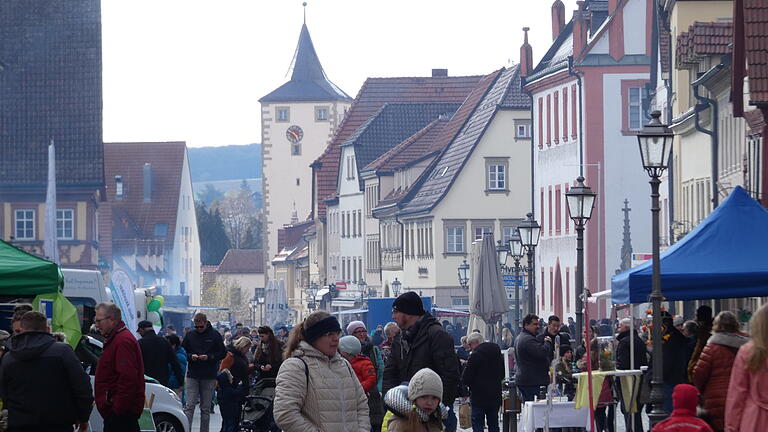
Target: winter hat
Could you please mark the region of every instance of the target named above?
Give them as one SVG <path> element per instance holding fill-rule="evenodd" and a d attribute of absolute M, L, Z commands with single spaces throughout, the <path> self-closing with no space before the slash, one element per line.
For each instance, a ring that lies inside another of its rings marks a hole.
<path fill-rule="evenodd" d="M 562 357 L 569 351 L 573 351 L 570 345 L 561 345 L 560 348 L 559 353 L 560 357 Z"/>
<path fill-rule="evenodd" d="M 443 394 L 443 385 L 440 376 L 432 370 L 428 368 L 424 368 L 415 373 L 408 384 L 408 396 L 409 400 L 414 401 L 419 397 L 424 396 L 434 396 L 442 400 Z"/>
<path fill-rule="evenodd" d="M 404 293 L 395 299 L 392 306 L 393 310 L 410 315 L 420 316 L 425 314 L 422 301 L 418 294 L 412 291 Z"/>
<path fill-rule="evenodd" d="M 361 344 L 359 340 L 354 336 L 348 335 L 339 339 L 338 347 L 338 351 L 352 355 L 357 355 L 361 353 Z"/>
<path fill-rule="evenodd" d="M 699 392 L 697 388 L 689 384 L 677 384 L 674 388 L 672 396 L 674 410 L 673 414 L 691 416 L 696 416 L 698 400 L 699 400 Z"/>
<path fill-rule="evenodd" d="M 347 335 L 351 335 L 355 332 L 354 331 L 360 328 L 364 328 L 367 332 L 367 329 L 365 325 L 362 321 L 352 321 L 347 325 L 346 329 Z"/>
<path fill-rule="evenodd" d="M 675 316 L 673 319 L 673 325 L 676 327 L 683 324 L 684 322 L 684 318 L 681 316 Z"/>
<path fill-rule="evenodd" d="M 219 371 L 228 370 L 233 366 L 234 362 L 234 358 L 232 353 L 231 352 L 227 352 L 225 357 L 221 362 L 219 369 Z"/>

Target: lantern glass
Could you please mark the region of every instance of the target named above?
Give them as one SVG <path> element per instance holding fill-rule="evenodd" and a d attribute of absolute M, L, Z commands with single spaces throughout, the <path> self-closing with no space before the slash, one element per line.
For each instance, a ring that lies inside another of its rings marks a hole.
<path fill-rule="evenodd" d="M 505 245 L 502 241 L 503 240 L 497 240 L 497 245 L 496 249 L 498 257 L 499 264 L 503 266 L 506 262 L 508 253 L 508 246 Z"/>
<path fill-rule="evenodd" d="M 654 111 L 651 115 L 651 122 L 644 127 L 638 135 L 638 141 L 641 159 L 644 168 L 648 171 L 651 176 L 658 175 L 666 169 L 671 151 L 673 139 L 674 135 L 668 127 L 660 122 L 660 111 Z"/>
<path fill-rule="evenodd" d="M 519 231 L 516 229 L 508 242 L 509 246 L 510 254 L 514 259 L 520 259 L 523 255 L 523 246 L 520 235 Z"/>
<path fill-rule="evenodd" d="M 521 238 L 523 246 L 527 248 L 536 247 L 538 243 L 539 239 L 540 231 L 540 226 L 533 218 L 532 213 L 528 213 L 527 218 L 518 228 Z"/>
<path fill-rule="evenodd" d="M 577 223 L 581 223 L 590 219 L 593 211 L 596 195 L 589 187 L 584 184 L 584 178 L 580 176 L 577 179 L 577 184 L 566 193 L 566 197 L 567 201 L 570 218 Z"/>

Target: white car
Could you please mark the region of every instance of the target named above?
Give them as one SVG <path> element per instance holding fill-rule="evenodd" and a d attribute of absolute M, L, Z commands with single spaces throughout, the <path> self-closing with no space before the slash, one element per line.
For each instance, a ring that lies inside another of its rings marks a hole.
<path fill-rule="evenodd" d="M 153 405 L 150 409 L 155 423 L 157 432 L 190 432 L 190 427 L 186 416 L 183 411 L 183 407 L 180 399 L 172 390 L 162 385 L 157 381 L 150 377 L 145 376 L 145 400 L 152 400 L 152 395 L 154 395 Z M 98 357 L 103 349 L 103 343 L 97 339 L 84 334 L 83 339 L 88 350 L 91 352 Z M 103 431 L 103 420 L 97 409 L 93 408 L 90 419 L 91 431 L 95 432 L 99 432 Z M 94 383 L 94 377 L 92 374 L 95 368 L 91 368 L 89 372 L 92 388 Z"/>

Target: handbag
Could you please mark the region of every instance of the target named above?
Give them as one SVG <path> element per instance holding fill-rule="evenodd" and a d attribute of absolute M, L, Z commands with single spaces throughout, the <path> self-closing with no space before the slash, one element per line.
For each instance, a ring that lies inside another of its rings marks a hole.
<path fill-rule="evenodd" d="M 471 418 L 471 406 L 468 402 L 464 402 L 459 405 L 459 424 L 462 429 L 468 429 L 472 427 Z"/>

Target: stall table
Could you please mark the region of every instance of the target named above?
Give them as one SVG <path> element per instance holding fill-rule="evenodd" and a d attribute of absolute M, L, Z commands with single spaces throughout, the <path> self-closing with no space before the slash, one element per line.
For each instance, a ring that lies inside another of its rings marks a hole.
<path fill-rule="evenodd" d="M 642 370 L 613 370 L 609 371 L 592 371 L 593 387 L 593 402 L 597 404 L 605 378 L 609 376 L 619 377 L 622 391 L 622 402 L 625 409 L 632 405 L 632 413 L 637 412 L 636 403 L 639 394 Z M 588 387 L 587 372 L 581 372 L 572 375 L 578 379 L 575 401 L 575 406 L 581 408 L 589 408 L 589 392 Z"/>
<path fill-rule="evenodd" d="M 575 427 L 580 428 L 589 427 L 589 412 L 588 408 L 575 409 L 575 402 L 553 402 L 549 423 L 549 428 Z M 518 425 L 518 431 L 527 432 L 534 432 L 538 428 L 544 428 L 546 420 L 547 404 L 546 400 L 525 402 Z"/>

